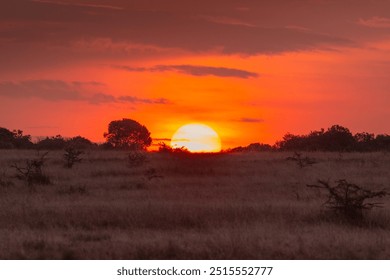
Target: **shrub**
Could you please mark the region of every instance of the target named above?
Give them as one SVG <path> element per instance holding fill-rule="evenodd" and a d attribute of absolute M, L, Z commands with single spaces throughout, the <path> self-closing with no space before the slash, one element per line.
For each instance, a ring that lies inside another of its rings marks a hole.
<path fill-rule="evenodd" d="M 287 157 L 286 160 L 293 161 L 295 161 L 300 168 L 304 168 L 304 167 L 312 165 L 316 163 L 316 160 L 312 158 L 306 157 L 301 157 L 303 156 L 299 153 L 295 152 L 293 157 Z"/>
<path fill-rule="evenodd" d="M 145 152 L 139 151 L 131 151 L 128 155 L 128 166 L 131 167 L 135 167 L 142 166 L 146 161 L 146 156 Z"/>
<path fill-rule="evenodd" d="M 182 147 L 173 148 L 165 143 L 162 142 L 158 144 L 159 146 L 159 147 L 158 151 L 162 153 L 177 154 L 189 154 L 188 148 Z"/>
<path fill-rule="evenodd" d="M 37 184 L 45 185 L 50 184 L 50 180 L 48 176 L 44 174 L 43 169 L 44 164 L 46 160 L 45 156 L 49 153 L 47 152 L 42 155 L 40 157 L 38 153 L 38 159 L 28 160 L 25 161 L 25 165 L 21 167 L 16 164 L 15 164 L 10 167 L 13 167 L 18 173 L 16 176 L 17 178 L 26 182 L 29 187 L 31 187 Z M 33 190 L 32 187 L 31 190 Z"/>
<path fill-rule="evenodd" d="M 341 214 L 345 217 L 355 220 L 363 218 L 363 210 L 367 210 L 371 209 L 375 207 L 379 207 L 383 204 L 375 202 L 366 202 L 366 200 L 374 198 L 381 198 L 390 194 L 384 190 L 378 191 L 373 191 L 362 188 L 355 184 L 350 183 L 343 179 L 336 181 L 336 186 L 330 186 L 329 183 L 318 179 L 318 185 L 307 185 L 307 187 L 314 188 L 324 189 L 328 192 L 327 199 L 324 204 L 325 206 L 334 211 Z"/>
<path fill-rule="evenodd" d="M 82 161 L 82 158 L 80 158 L 80 154 L 81 155 L 84 153 L 81 151 L 77 150 L 72 147 L 69 147 L 65 149 L 64 160 L 65 158 L 65 167 L 70 168 L 72 168 L 74 164 Z"/>
<path fill-rule="evenodd" d="M 54 137 L 46 137 L 46 138 L 39 141 L 38 142 L 35 146 L 39 149 L 52 150 L 60 150 L 65 148 L 66 146 L 66 139 L 61 136 L 62 135 L 58 135 Z"/>

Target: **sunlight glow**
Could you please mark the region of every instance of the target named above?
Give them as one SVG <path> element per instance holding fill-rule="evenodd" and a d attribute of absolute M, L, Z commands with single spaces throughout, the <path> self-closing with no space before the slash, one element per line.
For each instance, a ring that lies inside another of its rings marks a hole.
<path fill-rule="evenodd" d="M 171 148 L 179 148 L 183 147 L 187 149 L 191 152 L 219 152 L 221 149 L 221 142 L 220 138 L 216 132 L 212 128 L 208 126 L 203 124 L 194 123 L 185 125 L 179 128 L 172 137 L 171 142 Z"/>

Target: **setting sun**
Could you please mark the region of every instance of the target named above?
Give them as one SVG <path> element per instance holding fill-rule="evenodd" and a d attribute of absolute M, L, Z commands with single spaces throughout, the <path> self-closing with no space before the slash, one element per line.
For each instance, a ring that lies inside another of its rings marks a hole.
<path fill-rule="evenodd" d="M 219 152 L 221 149 L 221 140 L 216 131 L 207 125 L 194 123 L 185 125 L 179 128 L 172 137 L 171 142 L 172 148 L 179 148 L 183 147 L 187 149 L 191 152 Z"/>

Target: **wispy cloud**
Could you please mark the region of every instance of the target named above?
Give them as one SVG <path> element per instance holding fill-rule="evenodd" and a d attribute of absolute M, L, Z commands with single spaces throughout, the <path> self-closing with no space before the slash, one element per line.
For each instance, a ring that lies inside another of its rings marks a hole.
<path fill-rule="evenodd" d="M 373 17 L 369 19 L 359 19 L 357 23 L 360 25 L 373 28 L 390 28 L 390 18 L 378 17 Z"/>
<path fill-rule="evenodd" d="M 172 103 L 167 99 L 163 98 L 151 99 L 141 98 L 133 96 L 119 96 L 117 99 L 117 101 L 123 102 L 134 103 L 155 104 L 167 104 Z"/>
<path fill-rule="evenodd" d="M 241 79 L 255 78 L 259 76 L 257 73 L 251 72 L 244 70 L 234 68 L 218 67 L 207 66 L 191 65 L 157 65 L 153 67 L 138 67 L 124 66 L 118 65 L 113 68 L 122 69 L 131 72 L 168 72 L 168 71 L 195 76 L 209 76 L 226 77 L 243 78 Z"/>
<path fill-rule="evenodd" d="M 61 80 L 27 80 L 18 82 L 6 81 L 0 82 L 0 96 L 3 96 L 11 98 L 33 98 L 33 97 L 51 101 L 70 100 L 79 100 L 83 99 L 78 86 Z"/>
<path fill-rule="evenodd" d="M 125 9 L 123 7 L 107 5 L 92 4 L 80 3 L 72 3 L 59 1 L 41 0 L 30 0 L 30 2 L 40 3 L 45 4 L 49 4 L 65 6 L 71 6 L 82 7 L 95 8 L 106 9 L 117 10 L 121 10 Z"/>
<path fill-rule="evenodd" d="M 198 17 L 207 21 L 220 24 L 231 25 L 235 25 L 249 27 L 254 27 L 257 26 L 248 22 L 242 21 L 242 20 L 229 17 L 225 17 L 209 16 L 200 16 Z"/>
<path fill-rule="evenodd" d="M 235 120 L 239 122 L 250 123 L 260 123 L 264 122 L 264 119 L 258 118 L 252 118 L 245 117 Z"/>
<path fill-rule="evenodd" d="M 115 96 L 110 94 L 102 93 L 84 94 L 84 87 L 89 86 L 95 87 L 105 85 L 96 81 L 88 82 L 74 81 L 70 82 L 59 80 L 26 80 L 17 82 L 7 81 L 0 82 L 0 96 L 11 98 L 36 98 L 51 101 L 85 101 L 94 104 L 121 103 L 142 104 L 168 104 L 172 103 L 168 99 L 162 98 L 142 98 L 135 96 L 127 95 Z"/>

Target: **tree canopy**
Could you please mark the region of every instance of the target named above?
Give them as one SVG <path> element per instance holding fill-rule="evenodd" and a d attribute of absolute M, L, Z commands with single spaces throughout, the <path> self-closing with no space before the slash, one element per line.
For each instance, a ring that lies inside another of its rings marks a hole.
<path fill-rule="evenodd" d="M 284 136 L 282 140 L 277 142 L 275 146 L 280 150 L 288 150 L 325 151 L 335 151 L 339 152 L 344 151 L 367 151 L 390 150 L 390 136 L 385 134 L 380 134 L 375 137 L 376 135 L 365 132 L 353 135 L 348 128 L 338 125 L 333 125 L 325 131 L 324 129 L 317 131 L 313 131 L 306 135 L 295 135 L 288 133 Z"/>
<path fill-rule="evenodd" d="M 125 149 L 134 150 L 144 150 L 151 145 L 152 141 L 150 134 L 147 128 L 136 121 L 131 119 L 125 119 L 120 120 L 116 120 L 109 123 L 108 128 L 108 132 L 104 133 L 104 137 L 106 138 L 108 144 L 112 145 L 113 148 Z"/>
<path fill-rule="evenodd" d="M 22 130 L 15 130 L 11 131 L 5 128 L 0 127 L 0 149 L 10 149 L 14 148 L 23 149 L 28 149 L 33 147 L 33 143 L 31 141 L 31 136 L 29 135 L 24 135 Z"/>

